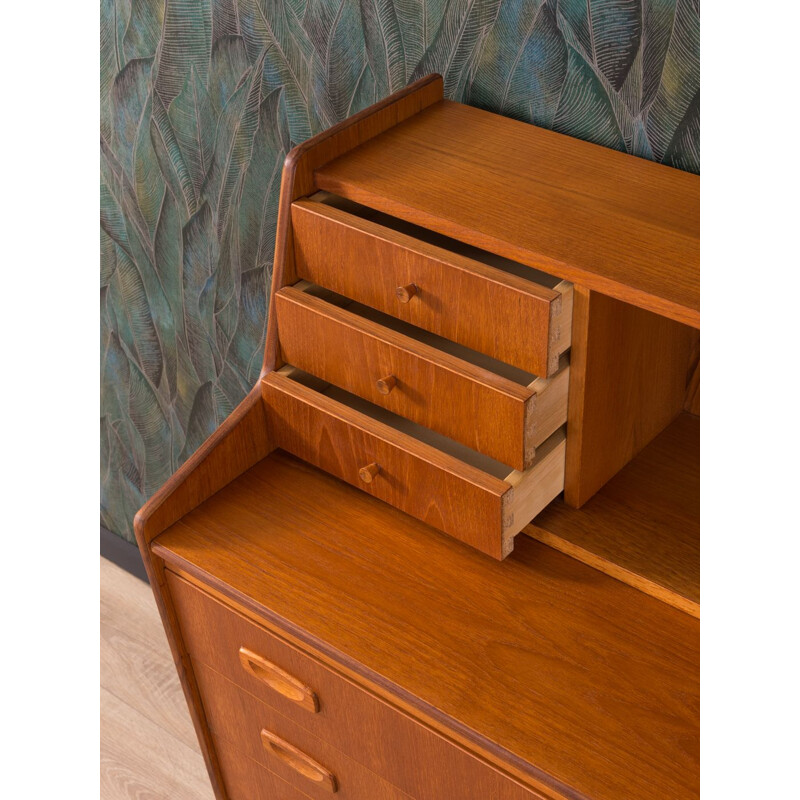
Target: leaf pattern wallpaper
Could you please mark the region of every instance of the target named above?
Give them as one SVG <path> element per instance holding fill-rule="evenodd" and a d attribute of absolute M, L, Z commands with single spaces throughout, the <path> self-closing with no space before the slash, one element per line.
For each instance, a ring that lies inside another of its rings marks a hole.
<path fill-rule="evenodd" d="M 446 97 L 685 170 L 699 173 L 699 4 L 692 0 L 101 0 L 100 126 L 101 370 L 101 524 L 132 542 L 132 519 L 137 509 L 229 414 L 257 380 L 263 352 L 281 167 L 289 148 L 431 71 L 444 75 Z"/>

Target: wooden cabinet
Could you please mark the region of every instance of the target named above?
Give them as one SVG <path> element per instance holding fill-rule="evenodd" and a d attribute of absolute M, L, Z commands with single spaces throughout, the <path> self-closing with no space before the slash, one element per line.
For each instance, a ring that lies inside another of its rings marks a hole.
<path fill-rule="evenodd" d="M 284 167 L 264 371 L 250 395 L 137 515 L 135 529 L 218 798 L 230 800 L 317 797 L 401 800 L 685 800 L 699 796 L 699 417 L 695 416 L 699 382 L 698 179 L 692 176 L 443 100 L 441 77 L 430 76 L 292 150 Z"/>

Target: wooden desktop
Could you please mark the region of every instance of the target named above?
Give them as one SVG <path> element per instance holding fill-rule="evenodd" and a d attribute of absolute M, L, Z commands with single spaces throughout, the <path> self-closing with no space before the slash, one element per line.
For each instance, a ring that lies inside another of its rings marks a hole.
<path fill-rule="evenodd" d="M 433 74 L 293 149 L 284 166 L 264 367 L 259 383 L 226 421 L 136 515 L 135 530 L 217 796 L 231 800 L 289 800 L 337 795 L 356 800 L 681 799 L 699 796 L 699 177 L 442 99 L 442 78 Z"/>

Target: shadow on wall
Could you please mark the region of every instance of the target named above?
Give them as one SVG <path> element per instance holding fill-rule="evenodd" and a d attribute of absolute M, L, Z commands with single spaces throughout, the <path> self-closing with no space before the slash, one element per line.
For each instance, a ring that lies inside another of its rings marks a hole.
<path fill-rule="evenodd" d="M 137 509 L 225 418 L 257 380 L 263 351 L 281 168 L 286 152 L 294 145 L 431 71 L 443 74 L 447 97 L 682 169 L 699 173 L 699 5 L 691 0 L 351 0 L 109 0 L 101 4 L 101 525 L 132 541 L 132 518 Z"/>

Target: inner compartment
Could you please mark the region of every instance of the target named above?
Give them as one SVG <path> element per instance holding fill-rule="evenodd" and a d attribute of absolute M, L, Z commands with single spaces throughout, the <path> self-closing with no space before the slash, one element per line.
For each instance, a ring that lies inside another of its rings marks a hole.
<path fill-rule="evenodd" d="M 458 459 L 495 477 L 506 480 L 518 473 L 506 465 L 438 433 L 371 403 L 338 387 L 332 385 L 313 375 L 290 365 L 280 368 L 279 373 L 351 408 Z M 547 448 L 542 446 L 542 453 L 546 452 Z"/>
<path fill-rule="evenodd" d="M 697 618 L 700 614 L 700 417 L 684 411 L 580 509 L 569 508 L 561 499 L 553 500 L 522 532 L 552 547 Z"/>
<path fill-rule="evenodd" d="M 374 322 L 397 332 L 508 379 L 523 386 L 529 386 L 538 379 L 536 375 L 444 338 L 355 301 L 318 285 L 302 280 L 294 284 L 294 288 L 343 308 L 356 315 Z M 559 370 L 568 364 L 568 354 L 561 356 Z"/>
<path fill-rule="evenodd" d="M 358 217 L 362 218 L 454 253 L 477 261 L 551 289 L 562 283 L 562 279 L 540 271 L 536 269 L 437 233 L 336 195 L 323 191 L 319 191 L 310 196 L 310 200 L 334 207 Z"/>

